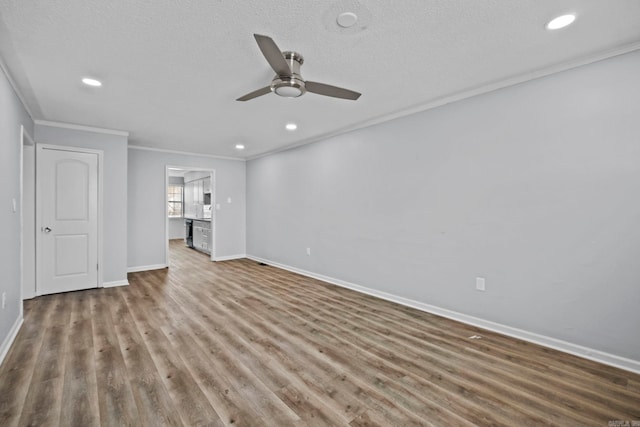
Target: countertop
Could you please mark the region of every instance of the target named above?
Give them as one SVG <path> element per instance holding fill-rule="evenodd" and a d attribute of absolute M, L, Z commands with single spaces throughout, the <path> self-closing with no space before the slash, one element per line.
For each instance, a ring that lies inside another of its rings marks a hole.
<path fill-rule="evenodd" d="M 184 219 L 187 219 L 195 221 L 200 221 L 211 222 L 211 218 L 200 218 L 184 217 Z"/>

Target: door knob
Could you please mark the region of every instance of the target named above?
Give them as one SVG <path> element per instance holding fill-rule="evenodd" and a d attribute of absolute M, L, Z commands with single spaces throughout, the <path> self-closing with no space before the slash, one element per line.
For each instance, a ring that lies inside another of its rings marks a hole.
<path fill-rule="evenodd" d="M 49 233 L 53 230 L 49 227 L 44 227 L 43 230 L 45 233 Z"/>

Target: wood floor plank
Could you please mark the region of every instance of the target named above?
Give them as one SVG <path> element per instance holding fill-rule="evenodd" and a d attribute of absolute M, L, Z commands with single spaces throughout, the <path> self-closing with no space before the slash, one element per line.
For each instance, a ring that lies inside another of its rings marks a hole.
<path fill-rule="evenodd" d="M 350 427 L 384 427 L 388 425 L 388 421 L 378 412 L 368 410 L 361 414 L 360 414 L 350 422 Z M 427 425 L 426 423 L 423 425 Z"/>
<path fill-rule="evenodd" d="M 146 331 L 141 336 L 145 343 L 154 362 L 159 375 L 171 397 L 173 403 L 185 424 L 190 426 L 209 425 L 225 425 L 215 411 L 182 360 L 180 353 L 175 351 L 162 331 L 162 326 L 149 319 L 150 315 L 143 307 L 128 306 L 124 309 L 130 312 L 139 330 Z M 120 302 L 126 302 L 126 298 L 121 295 Z"/>
<path fill-rule="evenodd" d="M 0 370 L 0 426 L 38 425 L 129 426 L 182 425 L 271 426 L 522 425 L 558 425 L 603 426 L 614 420 L 640 420 L 640 375 L 477 328 L 245 259 L 212 263 L 207 255 L 188 249 L 181 241 L 171 242 L 170 268 L 130 274 L 128 287 L 90 290 L 35 298 L 24 304 L 24 323 Z M 470 335 L 481 335 L 481 340 L 469 340 Z"/>
<path fill-rule="evenodd" d="M 414 338 L 431 343 L 458 349 L 461 344 L 465 346 L 473 345 L 487 352 L 497 353 L 517 368 L 521 368 L 528 363 L 532 374 L 541 370 L 552 370 L 553 366 L 547 363 L 543 364 L 537 363 L 529 357 L 532 351 L 527 351 L 526 357 L 514 357 L 513 346 L 496 348 L 486 344 L 488 340 L 468 342 L 467 337 L 478 333 L 478 329 L 471 326 L 459 324 L 448 324 L 447 333 L 443 330 L 442 326 L 434 322 L 422 322 L 417 324 L 396 314 L 397 310 L 391 311 L 369 310 L 359 302 L 360 298 L 356 295 L 353 301 L 342 296 L 334 297 L 316 289 L 304 289 L 305 294 L 315 294 L 319 297 L 313 299 L 315 307 L 329 304 L 332 309 L 340 306 L 354 315 L 347 314 L 343 311 L 339 316 L 358 317 L 362 320 L 368 320 L 367 325 L 376 324 L 370 320 L 378 319 L 380 324 L 384 323 L 385 330 L 403 331 L 404 338 L 410 339 Z M 551 381 L 568 386 L 573 385 L 572 393 L 590 393 L 584 388 L 585 378 L 585 372 L 580 370 L 574 370 L 574 375 L 569 374 L 572 368 L 565 363 L 561 368 L 553 370 L 555 375 L 547 377 L 544 382 Z M 618 388 L 608 387 L 606 391 L 610 394 L 625 394 Z M 503 338 L 497 334 L 484 332 L 487 338 Z M 597 399 L 600 393 L 592 393 L 587 399 Z M 438 317 L 425 313 L 421 314 L 431 320 Z M 278 280 L 267 279 L 266 281 L 275 285 L 279 284 Z M 573 357 L 574 361 L 582 359 L 564 354 L 564 359 Z M 622 400 L 629 401 L 628 393 Z M 597 385 L 601 388 L 604 384 L 600 381 Z M 391 332 L 379 331 L 385 335 Z M 292 292 L 287 287 L 284 292 Z M 461 336 L 456 336 L 455 332 L 460 332 Z M 548 348 L 541 351 L 550 351 Z M 476 357 L 481 355 L 475 352 Z M 594 362 L 585 361 L 590 364 Z"/>
<path fill-rule="evenodd" d="M 128 373 L 118 343 L 110 312 L 106 302 L 100 298 L 101 293 L 97 291 L 89 291 L 89 295 L 93 336 L 96 380 L 98 385 L 97 396 L 101 426 L 115 427 L 120 426 L 132 426 L 141 425 L 138 416 L 138 411 L 130 384 L 128 380 Z"/>
<path fill-rule="evenodd" d="M 338 371 L 334 370 L 342 368 L 338 366 L 327 366 L 325 371 L 313 372 L 314 368 L 324 363 L 322 359 L 327 358 L 342 362 L 345 366 L 351 364 L 351 360 L 346 360 L 341 357 L 341 349 L 344 348 L 344 343 L 339 343 L 334 347 L 327 345 L 330 342 L 324 336 L 322 342 L 305 342 L 302 336 L 297 339 L 290 339 L 296 335 L 295 330 L 289 329 L 285 329 L 283 334 L 274 337 L 274 341 L 279 343 L 278 348 L 272 347 L 274 352 L 280 352 L 289 348 L 294 350 L 298 356 L 302 356 L 307 360 L 313 361 L 313 364 L 307 364 L 307 369 L 295 372 L 302 380 L 308 388 L 317 389 L 317 384 L 326 384 L 332 381 Z M 264 330 L 259 331 L 261 336 L 273 335 L 278 323 L 276 319 L 267 317 L 256 320 L 256 325 L 267 324 L 272 331 Z M 335 389 L 328 392 L 324 390 L 320 390 L 319 394 L 332 394 L 331 398 L 343 403 L 344 399 L 339 396 L 333 396 Z M 422 401 L 417 405 L 424 413 L 429 406 L 429 402 Z M 372 383 L 379 383 L 379 379 L 373 375 L 369 377 Z M 245 301 L 247 298 L 243 298 L 235 300 L 235 304 Z M 336 411 L 340 411 L 340 402 L 334 406 Z M 245 314 L 243 320 L 253 316 L 250 314 Z M 435 419 L 435 414 L 431 412 L 430 417 Z M 291 371 L 295 371 L 295 367 L 289 366 Z M 235 290 L 234 293 L 239 293 L 239 290 Z M 286 341 L 284 337 L 290 337 Z M 452 417 L 451 412 L 447 416 Z M 436 411 L 442 408 L 438 408 L 433 410 Z M 281 327 L 286 328 L 285 324 Z"/>
<path fill-rule="evenodd" d="M 515 392 L 524 387 L 528 394 L 537 393 L 539 397 L 547 401 L 553 406 L 559 406 L 558 409 L 562 410 L 562 406 L 557 405 L 558 401 L 566 407 L 571 408 L 571 412 L 579 412 L 583 415 L 579 415 L 583 422 L 593 416 L 602 418 L 607 414 L 615 414 L 628 412 L 630 406 L 620 405 L 614 400 L 607 400 L 606 404 L 601 404 L 601 400 L 599 394 L 591 393 L 588 400 L 588 405 L 580 405 L 580 395 L 575 400 L 567 397 L 585 392 L 581 389 L 574 388 L 570 393 L 566 392 L 565 385 L 556 383 L 558 392 L 552 395 L 547 392 L 549 381 L 553 382 L 555 378 L 551 377 L 543 378 L 538 382 L 532 381 L 532 377 L 535 377 L 536 371 L 531 371 L 526 383 L 518 380 L 520 375 L 514 374 L 510 376 L 510 380 L 516 383 Z M 483 371 L 490 377 L 494 377 L 497 372 L 490 372 L 485 363 L 478 364 L 474 369 L 473 365 L 474 359 L 466 358 L 467 364 L 472 371 Z M 347 313 L 340 313 L 339 318 L 335 318 L 336 321 L 352 317 Z M 307 310 L 319 309 L 317 301 L 313 307 L 307 306 Z M 445 357 L 460 358 L 456 353 L 450 353 Z M 381 331 L 383 335 L 386 335 L 388 340 L 393 339 L 388 332 Z M 434 347 L 429 351 L 437 353 L 441 353 L 438 347 Z M 332 316 L 331 310 L 325 313 L 324 317 L 327 318 Z M 549 416 L 553 416 L 553 407 L 547 410 Z M 498 372 L 498 375 L 509 375 L 508 371 Z M 536 404 L 544 406 L 544 402 L 538 400 Z M 404 335 L 403 339 L 410 339 L 412 338 Z M 362 329 L 359 334 L 363 335 Z M 373 323 L 369 322 L 368 327 Z M 508 393 L 513 393 L 513 389 Z M 300 304 L 304 305 L 304 301 Z M 322 301 L 318 304 L 322 305 Z M 332 324 L 336 322 L 328 322 Z"/>
<path fill-rule="evenodd" d="M 75 349 L 68 345 L 66 356 L 64 383 L 62 393 L 60 424 L 67 426 L 100 426 L 97 384 L 93 348 L 83 348 Z"/>
<path fill-rule="evenodd" d="M 201 348 L 200 343 L 196 342 L 190 334 L 177 333 L 171 329 L 165 329 L 166 333 L 173 342 L 175 349 L 186 348 L 190 349 L 188 354 L 184 356 L 184 360 L 195 380 L 206 395 L 212 406 L 225 424 L 233 424 L 237 426 L 252 426 L 252 421 L 250 407 L 241 398 L 232 380 L 231 382 L 218 366 L 210 363 L 211 355 Z"/>
<path fill-rule="evenodd" d="M 46 330 L 43 326 L 53 311 L 55 303 L 55 298 L 47 297 L 41 300 L 37 310 L 33 309 L 34 305 L 32 301 L 25 302 L 25 320 L 19 333 L 3 364 L 0 368 L 0 426 L 17 426 L 19 421 L 27 394 L 29 390 L 37 359 L 40 353 Z"/>
<path fill-rule="evenodd" d="M 309 341 L 314 349 L 320 348 L 316 355 L 323 353 L 336 361 L 342 360 L 345 368 L 357 373 L 357 378 L 366 378 L 370 384 L 380 384 L 380 372 L 392 372 L 389 366 L 385 364 L 383 358 L 376 359 L 369 351 L 365 360 L 357 354 L 351 356 L 359 359 L 360 363 L 354 367 L 351 359 L 345 361 L 341 356 L 349 344 L 349 340 L 337 340 L 330 330 L 336 328 L 323 328 L 318 324 L 318 319 L 312 320 L 307 316 L 313 316 L 312 311 L 318 316 L 318 311 L 301 310 L 299 314 L 302 320 L 289 317 L 290 321 L 285 324 L 298 323 L 304 327 L 311 325 L 307 334 L 301 334 L 292 329 L 287 329 L 287 336 L 296 337 L 300 340 L 295 341 L 295 347 L 299 350 L 310 346 L 305 340 Z M 467 408 L 455 407 L 450 398 L 445 406 L 450 408 L 455 414 Z M 288 306 L 286 311 L 290 317 L 298 308 Z M 264 323 L 273 329 L 275 321 L 266 318 Z M 312 388 L 317 381 L 312 378 L 306 385 Z M 424 402 L 420 405 L 422 411 L 429 407 L 429 402 Z M 320 362 L 312 355 L 308 355 L 306 360 L 315 360 L 314 364 Z M 399 378 L 405 375 L 406 371 L 398 371 L 397 377 Z M 512 413 L 510 417 L 504 418 L 503 422 L 514 418 Z M 495 407 L 493 412 L 499 412 L 499 408 Z M 233 294 L 239 294 L 240 290 L 235 290 Z M 438 394 L 442 394 L 444 390 L 440 389 Z M 255 289 L 254 294 L 259 293 Z M 362 387 L 368 387 L 365 383 Z M 489 418 L 495 422 L 495 418 Z M 482 402 L 485 407 L 486 402 Z"/>
<path fill-rule="evenodd" d="M 196 339 L 202 341 L 205 348 L 226 367 L 219 374 L 231 382 L 239 383 L 240 387 L 230 388 L 225 388 L 225 392 L 236 390 L 241 400 L 248 403 L 252 411 L 262 414 L 261 419 L 268 425 L 294 425 L 299 418 L 282 403 L 272 391 L 256 377 L 257 371 L 249 368 L 238 362 L 237 357 L 238 348 L 248 343 L 237 342 L 235 335 L 222 335 L 223 331 L 219 331 L 217 326 L 210 324 L 211 320 L 215 317 L 214 312 L 205 309 L 204 313 L 197 310 L 195 304 L 201 303 L 196 300 L 181 300 L 186 296 L 183 294 L 175 296 L 182 301 L 182 306 L 189 306 L 192 316 L 185 319 L 196 332 Z M 206 331 L 209 326 L 215 334 L 215 338 Z"/>
<path fill-rule="evenodd" d="M 344 415 L 333 410 L 321 400 L 309 395 L 308 390 L 302 391 L 291 384 L 279 390 L 275 393 L 281 398 L 283 402 L 295 412 L 300 415 L 307 425 L 312 426 L 346 426 L 352 419 L 352 417 L 345 417 Z"/>
<path fill-rule="evenodd" d="M 238 369 L 233 361 L 234 357 L 233 353 L 216 342 L 217 338 L 190 316 L 184 313 L 183 307 L 169 298 L 164 300 L 162 307 L 157 306 L 155 312 L 162 312 L 161 316 L 180 320 L 176 322 L 171 322 L 162 327 L 166 335 L 172 342 L 175 350 L 188 349 L 184 354 L 183 358 L 194 378 L 206 395 L 216 411 L 226 423 L 240 426 L 267 425 L 262 419 L 259 423 L 250 415 L 255 409 L 253 403 L 242 398 L 243 394 L 236 387 L 237 383 L 243 384 L 238 375 Z M 154 293 L 152 289 L 146 289 L 143 294 L 150 299 L 154 299 Z M 286 423 L 292 426 L 299 417 L 292 417 Z M 145 289 L 144 279 L 140 281 L 143 286 L 138 288 L 138 293 Z M 210 363 L 211 358 L 216 358 L 220 363 L 214 364 Z"/>
<path fill-rule="evenodd" d="M 53 296 L 54 304 L 53 310 L 41 327 L 45 328 L 43 342 L 35 364 L 32 378 L 19 421 L 19 425 L 58 425 L 60 416 L 65 363 L 65 351 L 69 333 L 69 324 L 71 300 L 65 295 L 58 294 Z"/>
<path fill-rule="evenodd" d="M 314 325 L 310 330 L 311 333 L 305 335 L 310 337 L 317 335 L 321 331 L 317 329 L 319 320 L 319 318 L 308 322 L 303 322 L 302 325 L 305 326 L 309 323 Z M 331 348 L 326 346 L 326 344 L 330 342 L 332 338 L 326 335 L 324 335 L 319 342 L 313 345 L 322 347 L 324 343 L 325 347 L 322 351 L 330 352 Z M 337 359 L 340 350 L 348 346 L 349 342 L 346 341 L 336 343 L 337 351 L 333 350 L 332 358 Z M 303 318 L 308 320 L 307 316 L 312 316 L 314 315 L 309 313 L 318 313 L 317 306 L 315 310 L 304 310 L 300 311 L 300 316 Z M 295 307 L 287 307 L 286 311 L 289 315 L 298 309 Z M 378 382 L 379 378 L 374 374 L 368 376 L 372 382 Z M 305 344 L 303 343 L 297 342 L 295 347 L 304 348 Z M 359 377 L 367 377 L 362 371 L 358 371 Z M 288 331 L 288 335 L 294 335 L 297 333 L 293 330 Z M 381 365 L 377 365 L 374 367 L 375 371 L 379 371 Z M 239 293 L 239 290 L 233 290 L 234 294 Z M 402 378 L 404 372 L 397 376 Z M 274 322 L 267 322 L 272 326 Z M 258 291 L 254 290 L 253 291 L 255 295 Z M 459 411 L 460 408 L 456 408 L 455 411 Z"/>
<path fill-rule="evenodd" d="M 214 353 L 216 358 L 225 368 L 225 376 L 230 375 L 239 386 L 235 390 L 250 403 L 254 410 L 261 414 L 261 418 L 266 420 L 269 425 L 289 425 L 299 419 L 273 392 L 260 378 L 261 369 L 251 369 L 252 365 L 246 366 L 238 361 L 236 355 L 239 349 L 243 348 L 254 355 L 258 360 L 268 357 L 268 353 L 261 353 L 245 341 L 239 340 L 236 334 L 229 332 L 228 328 L 232 328 L 232 326 L 218 328 L 215 324 L 210 324 L 211 320 L 217 317 L 214 311 L 210 311 L 209 307 L 196 298 L 190 298 L 183 293 L 174 295 L 176 299 L 184 305 L 189 306 L 194 316 L 194 321 L 200 325 L 192 325 L 196 328 L 210 326 L 221 340 L 209 340 L 206 345 L 211 349 L 215 349 Z M 198 338 L 206 339 L 206 333 L 198 335 Z M 227 321 L 220 319 L 221 322 L 227 323 Z M 255 399 L 255 395 L 261 398 Z"/>
<path fill-rule="evenodd" d="M 139 332 L 134 322 L 132 315 L 123 308 L 121 299 L 117 293 L 117 289 L 113 288 L 104 291 L 104 297 L 108 303 L 111 313 L 120 348 L 127 371 L 127 375 L 138 411 L 139 422 L 143 425 L 161 425 L 178 426 L 184 424 L 176 407 L 164 385 L 147 347 L 141 335 L 150 332 L 145 330 Z"/>
<path fill-rule="evenodd" d="M 99 416 L 98 390 L 95 368 L 95 361 L 93 349 L 93 334 L 90 314 L 89 299 L 82 293 L 77 292 L 69 295 L 69 299 L 72 303 L 70 319 L 69 336 L 65 350 L 65 358 L 64 381 L 61 406 L 60 424 L 68 426 L 100 426 Z"/>

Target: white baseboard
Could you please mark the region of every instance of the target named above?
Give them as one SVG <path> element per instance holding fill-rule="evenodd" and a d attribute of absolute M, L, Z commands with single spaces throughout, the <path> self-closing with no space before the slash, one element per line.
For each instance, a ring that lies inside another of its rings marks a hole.
<path fill-rule="evenodd" d="M 103 282 L 103 288 L 117 287 L 120 286 L 128 286 L 129 284 L 128 280 L 119 280 L 117 281 Z"/>
<path fill-rule="evenodd" d="M 127 269 L 127 273 L 131 273 L 138 272 L 154 270 L 166 268 L 169 267 L 165 264 L 157 264 L 153 265 L 141 266 L 132 267 L 128 267 Z"/>
<path fill-rule="evenodd" d="M 307 271 L 247 254 L 248 259 L 263 263 L 339 286 L 406 306 L 495 332 L 567 353 L 632 372 L 640 374 L 640 361 L 634 360 L 542 335 L 457 312 L 409 299 L 319 274 Z"/>
<path fill-rule="evenodd" d="M 242 259 L 247 257 L 246 254 L 236 254 L 238 255 L 233 255 L 217 257 L 214 258 L 214 261 L 227 261 L 231 260 Z"/>
<path fill-rule="evenodd" d="M 23 323 L 23 316 L 21 312 L 18 318 L 17 318 L 7 336 L 0 347 L 0 367 L 3 362 Z"/>

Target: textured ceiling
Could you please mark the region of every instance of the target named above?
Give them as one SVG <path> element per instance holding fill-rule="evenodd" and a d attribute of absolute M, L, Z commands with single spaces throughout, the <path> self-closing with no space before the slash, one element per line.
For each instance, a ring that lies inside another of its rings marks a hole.
<path fill-rule="evenodd" d="M 460 97 L 640 47 L 640 0 L 406 0 L 402 1 L 232 0 L 68 0 L 62 1 L 0 0 L 0 55 L 36 119 L 130 131 L 130 144 L 223 156 L 250 157 L 371 123 Z M 362 91 L 362 97 L 354 102 L 308 94 L 298 99 L 284 99 L 271 94 L 246 102 L 234 101 L 241 95 L 269 84 L 273 74 L 254 41 L 253 32 L 271 36 L 281 49 L 298 51 L 306 58 L 301 70 L 304 78 Z M 579 16 L 573 26 L 554 32 L 545 31 L 544 26 L 552 17 L 572 11 Z M 335 24 L 338 13 L 352 10 L 361 18 L 354 27 L 345 29 Z M 82 76 L 93 76 L 104 81 L 104 86 L 95 90 L 79 83 Z M 298 131 L 288 133 L 283 126 L 290 121 L 298 123 Z M 237 142 L 248 147 L 243 153 L 233 149 Z"/>

